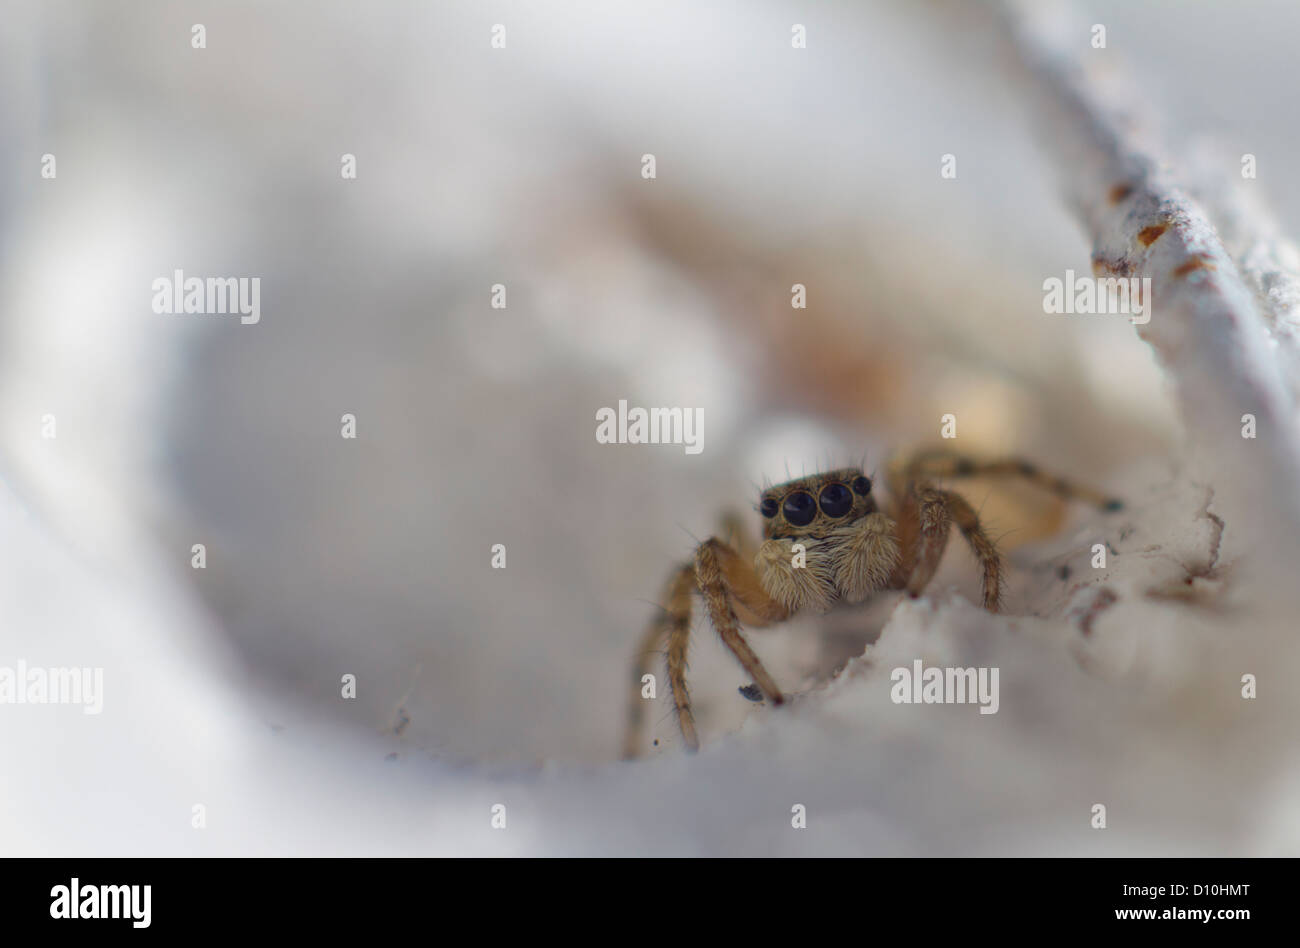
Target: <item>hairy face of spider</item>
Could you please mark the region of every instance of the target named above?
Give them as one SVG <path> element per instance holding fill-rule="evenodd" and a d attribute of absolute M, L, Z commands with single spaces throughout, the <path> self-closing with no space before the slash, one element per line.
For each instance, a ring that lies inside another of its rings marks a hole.
<path fill-rule="evenodd" d="M 767 489 L 761 495 L 759 511 L 764 520 L 764 538 L 771 539 L 806 537 L 825 537 L 834 530 L 876 511 L 877 507 L 871 492 L 871 480 L 859 469 L 847 468 L 793 480 Z"/>

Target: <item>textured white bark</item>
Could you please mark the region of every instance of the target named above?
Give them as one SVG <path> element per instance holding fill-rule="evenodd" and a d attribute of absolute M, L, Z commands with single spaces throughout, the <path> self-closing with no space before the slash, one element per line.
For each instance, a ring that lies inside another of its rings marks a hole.
<path fill-rule="evenodd" d="M 1035 115 L 1070 200 L 1093 243 L 1093 270 L 1098 275 L 1151 278 L 1153 315 L 1137 332 L 1155 349 L 1175 388 L 1187 431 L 1225 500 L 1234 499 L 1235 524 L 1273 546 L 1269 559 L 1276 564 L 1295 554 L 1300 526 L 1300 433 L 1296 412 L 1300 365 L 1298 252 L 1263 211 L 1225 184 L 1233 168 L 1222 168 L 1220 181 L 1210 180 L 1199 189 L 1213 197 L 1210 209 L 1191 196 L 1199 182 L 1179 180 L 1185 162 L 1173 162 L 1160 144 L 1149 115 L 1157 107 L 1113 67 L 1113 58 L 1090 47 L 1088 25 L 1072 18 L 1068 7 L 1050 3 L 1008 2 L 1002 9 L 1036 109 Z M 1258 439 L 1242 438 L 1242 415 L 1256 416 Z"/>

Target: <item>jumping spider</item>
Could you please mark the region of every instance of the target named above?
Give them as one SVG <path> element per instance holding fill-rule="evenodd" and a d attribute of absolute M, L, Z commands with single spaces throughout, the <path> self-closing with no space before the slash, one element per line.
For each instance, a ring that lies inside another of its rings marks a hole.
<path fill-rule="evenodd" d="M 734 547 L 715 536 L 698 545 L 693 560 L 675 569 L 666 588 L 666 608 L 649 626 L 637 651 L 635 682 L 624 746 L 625 757 L 637 755 L 642 719 L 641 679 L 666 638 L 668 677 L 680 729 L 688 750 L 699 748 L 686 679 L 686 656 L 692 616 L 691 595 L 699 591 L 712 625 L 766 698 L 778 706 L 786 699 L 741 634 L 741 622 L 757 627 L 783 622 L 804 609 L 826 610 L 837 600 L 858 604 L 880 590 L 901 590 L 918 597 L 937 571 L 954 523 L 981 565 L 983 606 L 997 613 L 1002 598 L 1004 569 L 1000 555 L 969 502 L 959 494 L 936 487 L 929 478 L 962 477 L 1021 477 L 1065 498 L 1085 501 L 1108 511 L 1119 510 L 1122 502 L 1039 471 L 1033 464 L 1016 459 L 986 462 L 938 451 L 922 453 L 888 468 L 889 504 L 878 510 L 871 479 L 859 468 L 846 468 L 796 479 L 764 490 L 757 508 L 764 521 L 762 543 L 756 548 L 743 538 Z M 745 536 L 733 526 L 731 535 Z"/>

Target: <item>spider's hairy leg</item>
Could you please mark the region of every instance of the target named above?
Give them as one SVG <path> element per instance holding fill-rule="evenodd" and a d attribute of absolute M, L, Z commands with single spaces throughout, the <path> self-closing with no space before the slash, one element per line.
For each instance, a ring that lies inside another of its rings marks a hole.
<path fill-rule="evenodd" d="M 1106 511 L 1122 510 L 1123 502 L 1095 489 L 1043 471 L 1030 461 L 1017 457 L 1009 457 L 991 460 L 980 460 L 942 449 L 934 449 L 917 454 L 909 460 L 906 466 L 905 479 L 975 477 L 1004 478 L 1021 478 L 1064 499 L 1084 502 Z"/>
<path fill-rule="evenodd" d="M 948 542 L 952 521 L 948 500 L 943 493 L 927 484 L 917 484 L 913 488 L 918 529 L 913 566 L 906 587 L 906 592 L 913 597 L 918 596 L 934 577 Z"/>
<path fill-rule="evenodd" d="M 777 705 L 784 703 L 784 696 L 742 635 L 736 609 L 737 600 L 761 622 L 777 621 L 788 616 L 788 610 L 766 594 L 752 566 L 718 538 L 711 538 L 698 548 L 696 556 L 696 580 L 702 595 L 709 618 L 723 642 L 733 653 L 768 699 Z"/>
<path fill-rule="evenodd" d="M 981 565 L 983 605 L 990 612 L 998 612 L 1001 605 L 1004 568 L 1001 557 L 994 543 L 984 530 L 976 512 L 967 500 L 959 494 L 949 491 L 936 491 L 945 501 L 948 513 Z"/>
<path fill-rule="evenodd" d="M 692 613 L 691 597 L 697 587 L 710 605 L 710 593 L 699 577 L 701 559 L 715 599 L 719 589 L 730 611 L 730 626 L 725 618 L 719 623 L 710 607 L 710 616 L 723 639 L 776 704 L 784 700 L 770 678 L 739 633 L 738 611 L 749 625 L 762 626 L 787 618 L 790 612 L 766 594 L 753 569 L 746 566 L 745 557 L 752 555 L 753 546 L 739 516 L 732 514 L 723 518 L 722 532 L 735 540 L 735 549 L 715 537 L 697 548 L 696 560 L 675 570 L 667 585 L 664 610 L 652 620 L 638 645 L 624 737 L 623 755 L 626 760 L 638 756 L 646 701 L 641 697 L 642 677 L 650 671 L 661 644 L 667 639 L 668 680 L 683 740 L 690 751 L 699 747 L 686 678 L 687 660 Z"/>
<path fill-rule="evenodd" d="M 686 563 L 674 571 L 667 585 L 665 609 L 650 622 L 639 644 L 634 664 L 624 738 L 623 757 L 628 760 L 638 756 L 646 701 L 641 696 L 643 676 L 649 673 L 663 640 L 668 639 L 668 660 L 670 685 L 679 719 L 684 721 L 682 732 L 688 746 L 695 750 L 698 745 L 690 713 L 690 700 L 685 680 L 686 654 L 692 614 L 691 596 L 695 583 L 694 563 Z M 675 667 L 680 680 L 673 678 Z M 674 652 L 678 657 L 674 663 Z"/>
<path fill-rule="evenodd" d="M 984 608 L 991 612 L 998 612 L 1001 604 L 1004 569 L 1000 553 L 983 528 L 975 511 L 964 497 L 954 492 L 935 488 L 928 483 L 920 482 L 907 485 L 897 515 L 903 556 L 890 584 L 895 588 L 905 588 L 909 595 L 918 596 L 933 577 L 945 548 L 951 524 L 955 523 L 980 564 L 982 573 L 982 597 Z"/>
<path fill-rule="evenodd" d="M 832 566 L 835 584 L 847 601 L 852 603 L 861 602 L 873 592 L 886 587 L 900 560 L 900 549 L 895 522 L 884 514 L 878 512 L 867 515 L 844 530 L 845 536 L 836 546 L 836 554 Z"/>
<path fill-rule="evenodd" d="M 637 758 L 643 729 L 645 699 L 642 698 L 643 676 L 650 673 L 653 657 L 659 650 L 667 635 L 668 623 L 666 615 L 656 617 L 648 625 L 636 652 L 630 686 L 624 734 L 622 757 L 626 760 Z"/>
<path fill-rule="evenodd" d="M 687 585 L 682 596 L 682 606 L 670 627 L 667 660 L 669 682 L 680 728 L 687 750 L 698 751 L 699 743 L 690 706 L 690 697 L 686 680 L 687 658 L 690 630 L 690 586 Z M 685 568 L 681 575 L 688 575 Z"/>

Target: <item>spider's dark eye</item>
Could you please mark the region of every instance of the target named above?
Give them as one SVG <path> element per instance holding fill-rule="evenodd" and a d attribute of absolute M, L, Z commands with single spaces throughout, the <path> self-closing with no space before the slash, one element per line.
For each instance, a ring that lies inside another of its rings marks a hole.
<path fill-rule="evenodd" d="M 778 510 L 778 505 L 776 499 L 768 497 L 762 500 L 760 507 L 760 511 L 763 517 L 767 518 L 771 518 L 775 516 Z"/>
<path fill-rule="evenodd" d="M 867 495 L 871 489 L 871 483 L 870 479 L 864 476 L 858 476 L 852 483 L 853 492 L 859 495 Z"/>
<path fill-rule="evenodd" d="M 848 488 L 842 484 L 837 483 L 826 486 L 820 493 L 820 505 L 823 512 L 830 517 L 837 518 L 846 515 L 851 509 L 853 505 L 853 496 Z"/>
<path fill-rule="evenodd" d="M 793 525 L 800 526 L 809 524 L 814 518 L 816 514 L 816 504 L 811 494 L 803 491 L 797 491 L 787 496 L 783 505 L 783 512 L 786 520 Z"/>

